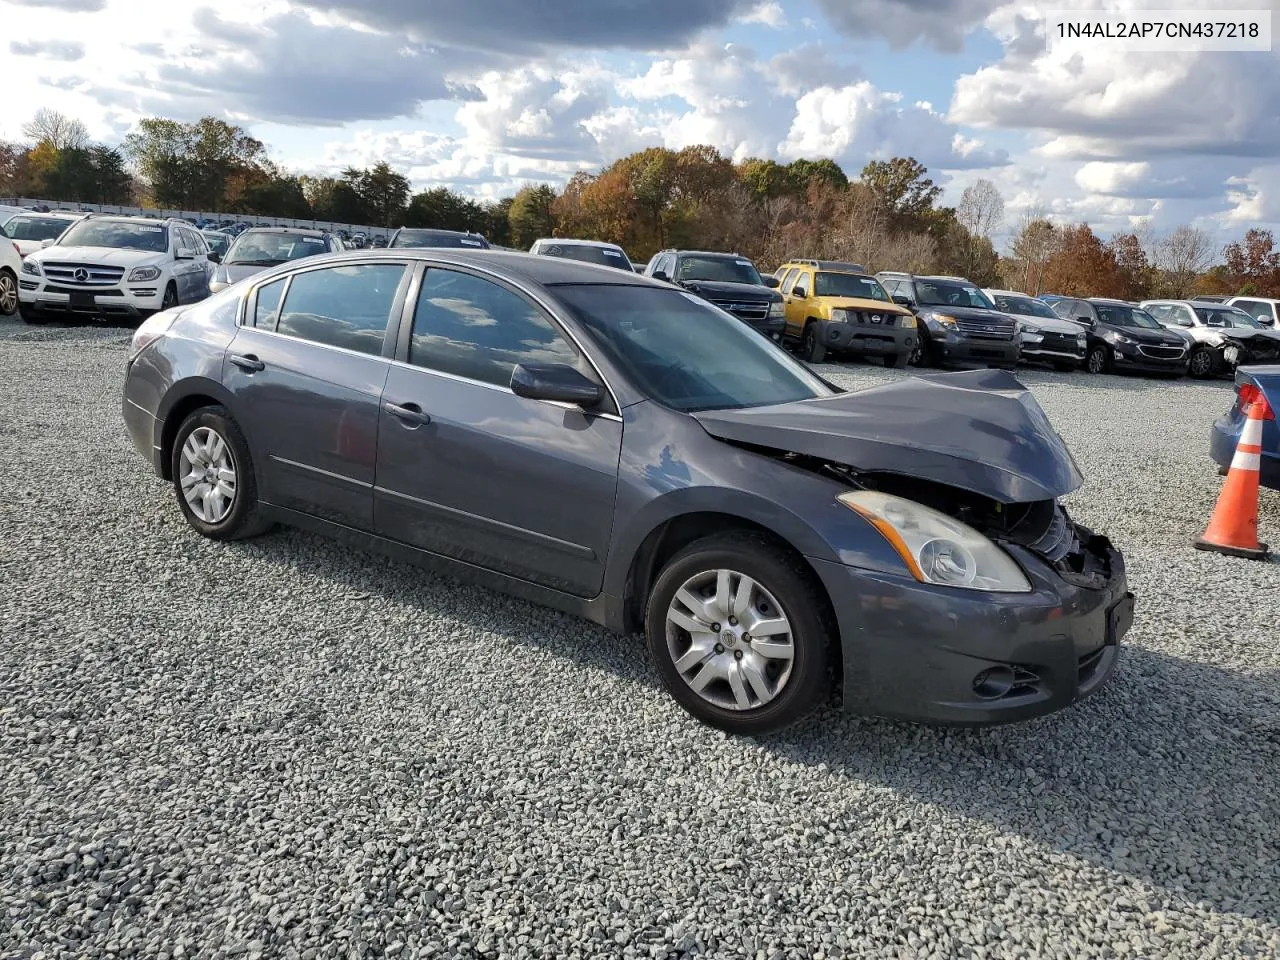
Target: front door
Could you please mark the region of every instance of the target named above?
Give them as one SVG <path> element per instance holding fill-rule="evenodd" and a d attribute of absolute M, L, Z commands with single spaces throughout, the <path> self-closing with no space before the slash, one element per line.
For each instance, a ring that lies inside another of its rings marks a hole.
<path fill-rule="evenodd" d="M 431 268 L 424 275 L 409 337 L 404 337 L 383 392 L 374 502 L 376 530 L 385 537 L 580 596 L 599 593 L 611 533 L 623 424 L 615 412 L 587 413 L 579 408 L 518 397 L 508 389 L 512 370 L 517 362 L 570 363 L 597 380 L 599 376 L 549 315 L 523 293 L 488 278 L 461 271 Z"/>
<path fill-rule="evenodd" d="M 265 501 L 366 531 L 373 528 L 373 490 L 381 396 L 391 362 L 383 355 L 390 315 L 402 299 L 407 271 L 404 263 L 359 263 L 300 272 L 265 285 L 250 297 L 249 312 L 224 357 L 223 383 L 235 395 L 237 419 L 247 435 L 258 471 L 259 495 Z"/>
<path fill-rule="evenodd" d="M 807 318 L 812 315 L 810 299 L 812 292 L 812 271 L 801 269 L 796 276 L 789 279 L 790 286 L 784 297 L 786 333 L 791 336 L 798 337 L 802 334 Z"/>

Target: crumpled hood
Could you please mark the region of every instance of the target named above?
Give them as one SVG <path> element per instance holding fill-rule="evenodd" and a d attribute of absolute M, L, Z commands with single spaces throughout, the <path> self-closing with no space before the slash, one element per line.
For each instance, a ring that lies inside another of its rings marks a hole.
<path fill-rule="evenodd" d="M 705 298 L 728 299 L 744 302 L 765 302 L 780 301 L 783 297 L 775 289 L 756 284 L 716 281 L 690 280 L 681 282 L 681 286 Z"/>
<path fill-rule="evenodd" d="M 708 411 L 692 414 L 709 434 L 721 439 L 831 460 L 864 472 L 883 472 L 920 478 L 970 491 L 1003 503 L 1028 502 L 1058 498 L 1079 487 L 1084 480 L 1072 456 L 1031 393 L 1009 371 L 975 370 L 910 377 L 879 387 L 812 400 L 736 410 Z"/>
<path fill-rule="evenodd" d="M 31 255 L 38 262 L 62 262 L 127 267 L 159 264 L 165 262 L 166 256 L 164 252 L 104 247 L 78 246 L 67 247 L 55 245 Z"/>
<path fill-rule="evenodd" d="M 1213 332 L 1219 334 L 1227 339 L 1247 343 L 1253 342 L 1260 346 L 1265 345 L 1269 348 L 1280 344 L 1280 331 L 1268 330 L 1258 330 L 1250 328 L 1214 328 Z"/>

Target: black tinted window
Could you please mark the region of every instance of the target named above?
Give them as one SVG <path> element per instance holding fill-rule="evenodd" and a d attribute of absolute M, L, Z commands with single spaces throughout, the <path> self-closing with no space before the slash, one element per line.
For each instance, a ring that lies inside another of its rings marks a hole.
<path fill-rule="evenodd" d="M 256 306 L 253 319 L 253 325 L 260 329 L 275 330 L 277 321 L 281 295 L 286 281 L 282 279 L 273 282 L 258 289 Z"/>
<path fill-rule="evenodd" d="M 560 363 L 579 365 L 579 354 L 534 304 L 504 287 L 471 275 L 433 268 L 426 273 L 415 313 L 409 359 L 414 365 L 507 387 L 516 363 Z"/>
<path fill-rule="evenodd" d="M 380 355 L 393 301 L 406 268 L 397 264 L 358 264 L 335 267 L 298 274 L 293 277 L 279 320 L 277 331 L 314 342 L 375 355 Z"/>

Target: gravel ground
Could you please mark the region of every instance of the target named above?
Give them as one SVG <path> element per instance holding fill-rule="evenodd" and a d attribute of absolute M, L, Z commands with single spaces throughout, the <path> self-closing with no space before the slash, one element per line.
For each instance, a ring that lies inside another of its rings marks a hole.
<path fill-rule="evenodd" d="M 1273 957 L 1280 943 L 1280 567 L 1193 552 L 1220 483 L 1206 457 L 1208 423 L 1228 405 L 1229 385 L 1024 372 L 1089 478 L 1070 506 L 1125 549 L 1141 607 L 1118 675 L 1100 695 L 1063 714 L 1012 728 L 955 732 L 855 719 L 827 709 L 803 726 L 765 740 L 728 739 L 689 720 L 660 689 L 640 640 L 289 530 L 239 545 L 215 545 L 188 531 L 168 491 L 128 446 L 117 411 L 126 329 L 30 329 L 0 320 L 0 885 L 0 956 L 9 957 L 857 957 Z M 875 366 L 825 366 L 825 374 L 856 387 L 901 375 Z M 1263 493 L 1263 530 L 1280 542 L 1280 495 Z"/>

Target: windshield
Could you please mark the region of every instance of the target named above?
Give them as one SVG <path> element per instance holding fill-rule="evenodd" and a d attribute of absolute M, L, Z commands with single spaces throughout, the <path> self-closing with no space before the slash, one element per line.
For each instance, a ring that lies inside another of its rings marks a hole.
<path fill-rule="evenodd" d="M 889 301 L 889 297 L 878 281 L 871 277 L 852 274 L 829 272 L 817 272 L 815 283 L 815 297 L 841 297 L 871 299 L 881 301 Z"/>
<path fill-rule="evenodd" d="M 1207 308 L 1196 306 L 1194 311 L 1206 325 L 1212 327 L 1220 327 L 1258 329 L 1269 329 L 1239 308 Z"/>
<path fill-rule="evenodd" d="M 73 222 L 67 219 L 20 216 L 15 216 L 7 221 L 0 230 L 0 234 L 13 240 L 34 241 L 42 241 L 48 239 L 56 239 Z"/>
<path fill-rule="evenodd" d="M 1163 329 L 1162 325 L 1146 311 L 1125 305 L 1094 303 L 1094 307 L 1098 315 L 1100 322 L 1123 327 L 1132 327 L 1148 329 Z"/>
<path fill-rule="evenodd" d="M 539 247 L 539 253 L 550 256 L 570 259 L 628 270 L 633 270 L 632 264 L 619 249 L 585 244 L 556 243 Z"/>
<path fill-rule="evenodd" d="M 430 248 L 434 247 L 483 249 L 489 246 L 486 240 L 478 235 L 460 233 L 451 231 L 423 229 L 402 229 L 396 235 L 390 246 L 401 248 Z"/>
<path fill-rule="evenodd" d="M 168 251 L 168 229 L 161 225 L 136 222 L 101 220 L 80 220 L 62 235 L 60 246 L 78 246 L 126 249 L 162 253 Z"/>
<path fill-rule="evenodd" d="M 244 265 L 269 266 L 327 252 L 327 245 L 322 237 L 282 233 L 263 233 L 247 232 L 240 235 L 230 247 L 223 263 L 229 265 Z"/>
<path fill-rule="evenodd" d="M 1045 303 L 1039 300 L 1025 296 L 995 295 L 993 299 L 996 308 L 1003 312 L 1021 316 L 1029 316 L 1050 319 L 1058 319 L 1057 314 Z"/>
<path fill-rule="evenodd" d="M 760 285 L 762 281 L 756 269 L 750 261 L 742 258 L 689 255 L 679 257 L 678 276 L 672 279 L 679 281 L 693 281 L 728 282 Z"/>
<path fill-rule="evenodd" d="M 226 252 L 230 244 L 230 239 L 227 235 L 214 232 L 203 232 L 202 235 L 206 242 L 212 252 L 220 254 Z"/>
<path fill-rule="evenodd" d="M 614 364 L 624 371 L 644 393 L 661 404 L 682 411 L 740 408 L 767 405 L 833 395 L 834 391 L 786 352 L 732 316 L 685 292 L 645 287 L 577 284 L 552 287 Z"/>
<path fill-rule="evenodd" d="M 956 282 L 916 279 L 917 302 L 921 305 L 936 306 L 952 306 L 994 309 L 994 305 L 975 285 Z"/>

